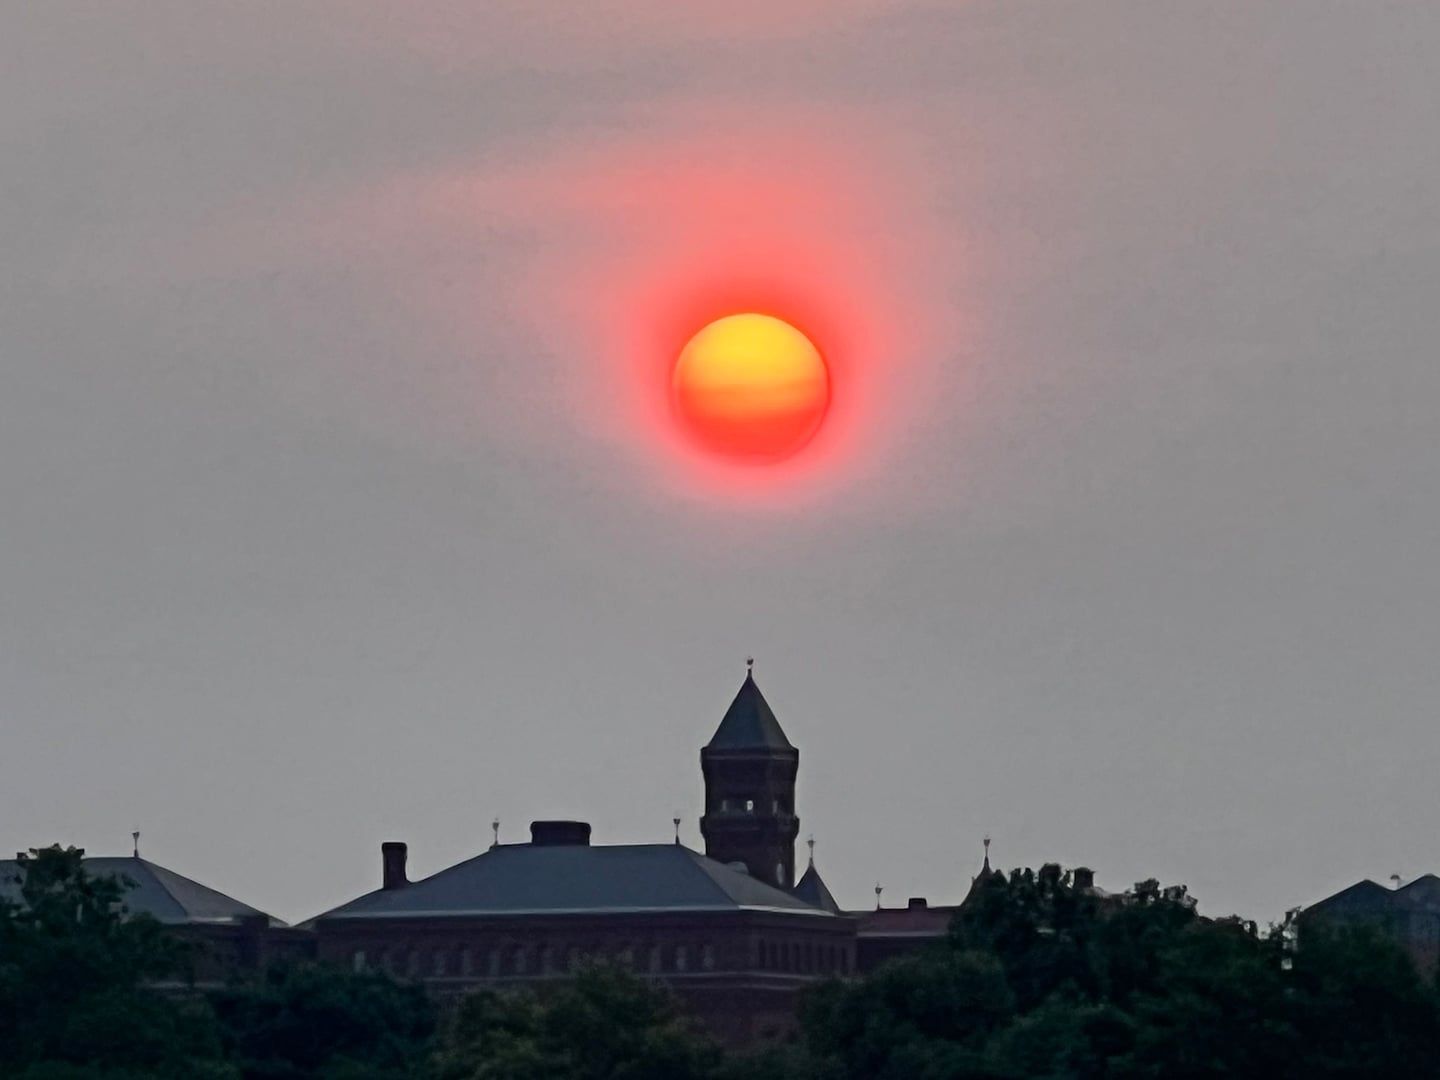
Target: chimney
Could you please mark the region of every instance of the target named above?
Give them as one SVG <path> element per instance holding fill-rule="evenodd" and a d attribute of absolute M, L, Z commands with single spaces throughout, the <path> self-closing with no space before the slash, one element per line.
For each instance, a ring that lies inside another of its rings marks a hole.
<path fill-rule="evenodd" d="M 383 842 L 382 846 L 382 890 L 392 890 L 402 888 L 409 883 L 406 874 L 407 846 L 404 842 Z"/>
<path fill-rule="evenodd" d="M 1088 890 L 1094 888 L 1094 871 L 1086 867 L 1077 867 L 1072 870 L 1072 879 L 1073 887 L 1077 890 Z"/>
<path fill-rule="evenodd" d="M 926 898 L 922 897 L 910 897 L 907 903 L 907 909 L 912 910 L 923 910 L 928 908 L 928 902 Z"/>
<path fill-rule="evenodd" d="M 547 820 L 531 822 L 531 846 L 588 846 L 590 842 L 591 828 L 589 823 L 579 821 L 557 820 Z"/>

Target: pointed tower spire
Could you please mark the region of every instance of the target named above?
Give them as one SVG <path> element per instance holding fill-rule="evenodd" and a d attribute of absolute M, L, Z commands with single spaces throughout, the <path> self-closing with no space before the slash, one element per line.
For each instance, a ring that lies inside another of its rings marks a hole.
<path fill-rule="evenodd" d="M 792 895 L 810 905 L 835 914 L 840 914 L 840 908 L 817 869 L 814 860 L 814 851 L 815 841 L 813 835 L 807 838 L 807 845 L 810 850 L 809 864 L 804 874 L 792 891 Z"/>
<path fill-rule="evenodd" d="M 744 681 L 707 746 L 711 750 L 795 750 L 784 733 L 773 711 L 753 679 L 753 659 L 749 659 Z"/>
<path fill-rule="evenodd" d="M 699 822 L 707 856 L 727 864 L 740 863 L 754 878 L 787 889 L 794 887 L 795 843 L 799 826 L 794 800 L 799 752 L 789 741 L 753 678 L 753 658 L 748 658 L 745 678 L 709 743 L 700 752 L 705 787 L 705 813 Z"/>
<path fill-rule="evenodd" d="M 984 852 L 981 871 L 972 880 L 970 888 L 961 903 L 962 907 L 972 901 L 990 882 L 997 880 L 1003 884 L 1004 878 L 1003 872 L 992 869 L 989 858 L 989 851 L 991 843 L 990 835 L 985 835 L 982 841 Z"/>

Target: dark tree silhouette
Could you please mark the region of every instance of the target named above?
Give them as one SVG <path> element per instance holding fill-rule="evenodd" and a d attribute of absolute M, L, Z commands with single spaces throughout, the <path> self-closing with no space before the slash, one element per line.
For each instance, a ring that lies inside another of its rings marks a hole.
<path fill-rule="evenodd" d="M 0 1075 L 31 1080 L 81 1080 L 85 1078 L 222 1078 L 236 1075 L 223 1058 L 213 1018 L 204 1000 L 157 993 L 153 984 L 182 977 L 187 965 L 186 953 L 152 918 L 128 915 L 122 902 L 128 883 L 112 876 L 92 877 L 82 867 L 82 850 L 56 846 L 33 850 L 20 858 L 20 902 L 0 900 Z"/>

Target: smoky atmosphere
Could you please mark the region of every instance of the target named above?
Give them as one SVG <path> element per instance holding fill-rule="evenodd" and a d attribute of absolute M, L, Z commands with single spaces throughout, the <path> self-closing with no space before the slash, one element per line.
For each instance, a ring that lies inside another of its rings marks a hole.
<path fill-rule="evenodd" d="M 531 821 L 588 822 L 591 845 L 674 845 L 704 853 L 702 753 L 735 705 L 750 736 L 797 748 L 788 881 L 814 862 L 840 909 L 959 904 L 984 865 L 1085 867 L 1112 894 L 1148 878 L 1186 886 L 1203 914 L 1271 921 L 1364 879 L 1407 882 L 1440 868 L 1434 801 L 1440 630 L 1440 304 L 1440 6 L 1382 2 L 1003 4 L 988 2 L 538 3 L 74 3 L 0 5 L 0 838 L 7 853 L 61 843 L 101 856 L 140 856 L 295 925 L 381 887 L 381 843 L 407 843 L 406 883 L 531 838 Z"/>

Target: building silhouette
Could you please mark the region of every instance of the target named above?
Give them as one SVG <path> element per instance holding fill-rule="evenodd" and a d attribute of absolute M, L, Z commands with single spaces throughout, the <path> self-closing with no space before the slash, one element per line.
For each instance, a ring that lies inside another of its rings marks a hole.
<path fill-rule="evenodd" d="M 700 751 L 705 793 L 705 811 L 699 823 L 708 857 L 746 871 L 751 877 L 788 890 L 794 886 L 794 847 L 800 825 L 795 810 L 795 789 L 800 754 L 789 742 L 752 676 L 750 670 L 710 742 Z"/>
<path fill-rule="evenodd" d="M 84 870 L 93 877 L 114 876 L 126 886 L 124 905 L 129 912 L 148 915 L 164 925 L 175 937 L 191 945 L 186 986 L 218 987 L 237 974 L 262 970 L 274 961 L 314 955 L 314 933 L 288 926 L 283 921 L 225 894 L 139 856 L 138 848 L 133 856 L 84 858 Z M 0 899 L 21 902 L 19 859 L 0 861 Z"/>
<path fill-rule="evenodd" d="M 1426 874 L 1410 882 L 1390 889 L 1367 878 L 1306 908 L 1298 917 L 1299 941 L 1302 948 L 1306 932 L 1319 929 L 1364 926 L 1390 938 L 1405 951 L 1423 975 L 1434 978 L 1440 965 L 1440 876 Z"/>
<path fill-rule="evenodd" d="M 536 987 L 593 962 L 612 963 L 670 988 L 688 1011 L 727 1043 L 750 1044 L 783 1037 L 794 1029 L 798 995 L 816 981 L 862 973 L 886 960 L 942 940 L 959 905 L 933 906 L 917 896 L 898 908 L 881 906 L 854 912 L 840 908 L 811 856 L 797 883 L 794 849 L 800 823 L 795 798 L 799 756 L 749 671 L 700 756 L 705 808 L 700 823 L 704 852 L 675 842 L 659 844 L 593 844 L 591 825 L 577 821 L 533 821 L 528 843 L 502 844 L 497 842 L 471 858 L 415 882 L 408 877 L 407 844 L 390 840 L 381 845 L 378 887 L 293 928 L 249 906 L 140 858 L 85 860 L 91 873 L 119 872 L 136 883 L 126 899 L 130 910 L 154 915 L 202 947 L 194 976 L 203 983 L 259 969 L 277 957 L 310 956 L 357 971 L 384 971 L 446 999 L 478 988 Z M 16 892 L 13 865 L 0 868 L 0 888 Z M 993 873 L 986 858 L 972 887 Z"/>

